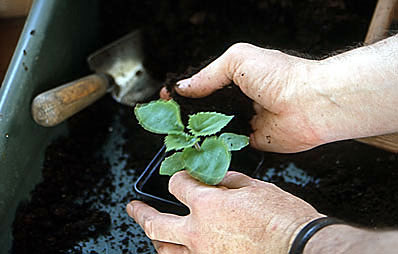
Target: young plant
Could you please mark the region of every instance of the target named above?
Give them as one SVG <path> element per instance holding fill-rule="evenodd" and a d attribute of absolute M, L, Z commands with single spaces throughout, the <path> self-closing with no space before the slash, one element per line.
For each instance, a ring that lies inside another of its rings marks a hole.
<path fill-rule="evenodd" d="M 159 134 L 167 134 L 164 141 L 166 147 L 166 151 L 177 151 L 162 162 L 160 170 L 160 175 L 172 175 L 177 172 L 184 169 L 193 177 L 204 183 L 211 185 L 216 185 L 223 179 L 229 167 L 231 159 L 231 151 L 237 151 L 248 145 L 249 141 L 248 137 L 231 133 L 224 133 L 217 137 L 213 134 L 216 134 L 232 120 L 233 116 L 228 116 L 220 113 L 212 112 L 202 112 L 189 116 L 188 127 L 189 133 L 184 132 L 185 128 L 181 120 L 179 105 L 174 101 L 157 100 L 146 104 L 137 104 L 134 111 L 140 125 L 147 130 Z"/>

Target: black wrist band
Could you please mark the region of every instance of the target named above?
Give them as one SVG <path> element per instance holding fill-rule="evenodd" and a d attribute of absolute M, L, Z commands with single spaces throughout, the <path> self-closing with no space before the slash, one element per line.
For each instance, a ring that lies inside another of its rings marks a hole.
<path fill-rule="evenodd" d="M 344 222 L 338 219 L 330 217 L 323 217 L 314 220 L 307 224 L 297 235 L 294 240 L 289 252 L 289 254 L 302 254 L 305 246 L 306 244 L 313 235 L 320 230 L 325 227 L 332 224 L 343 224 Z"/>

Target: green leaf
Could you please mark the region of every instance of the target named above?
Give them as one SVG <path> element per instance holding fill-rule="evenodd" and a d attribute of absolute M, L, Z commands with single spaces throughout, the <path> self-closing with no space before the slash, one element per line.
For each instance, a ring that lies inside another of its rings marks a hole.
<path fill-rule="evenodd" d="M 184 154 L 182 152 L 178 152 L 168 157 L 162 162 L 159 173 L 161 175 L 167 175 L 171 176 L 175 173 L 183 169 L 184 169 L 185 165 L 182 155 Z"/>
<path fill-rule="evenodd" d="M 178 134 L 169 134 L 165 139 L 166 151 L 175 150 L 179 150 L 184 148 L 193 146 L 194 144 L 200 140 L 200 139 L 193 136 L 189 135 L 185 133 L 182 133 Z"/>
<path fill-rule="evenodd" d="M 233 116 L 228 116 L 220 113 L 212 112 L 201 112 L 190 116 L 189 119 L 188 127 L 193 135 L 198 136 L 205 136 L 215 134 L 228 124 L 232 120 Z"/>
<path fill-rule="evenodd" d="M 134 110 L 136 116 L 138 120 L 140 125 L 145 129 L 152 132 L 159 134 L 177 134 L 183 132 L 184 128 L 181 119 L 179 105 L 172 100 L 167 101 L 163 100 L 158 100 L 145 104 L 137 104 Z"/>
<path fill-rule="evenodd" d="M 182 153 L 183 153 L 183 158 L 185 162 L 185 167 L 188 173 L 193 177 L 204 183 L 211 185 L 215 185 L 219 183 L 224 177 L 229 167 L 231 159 L 231 154 L 223 141 L 220 140 L 215 137 L 206 138 L 202 144 L 200 150 L 193 148 L 185 148 Z"/>
<path fill-rule="evenodd" d="M 231 151 L 237 151 L 241 149 L 249 144 L 249 139 L 248 137 L 244 135 L 240 135 L 232 133 L 224 133 L 219 136 L 219 137 L 227 146 L 230 152 Z"/>

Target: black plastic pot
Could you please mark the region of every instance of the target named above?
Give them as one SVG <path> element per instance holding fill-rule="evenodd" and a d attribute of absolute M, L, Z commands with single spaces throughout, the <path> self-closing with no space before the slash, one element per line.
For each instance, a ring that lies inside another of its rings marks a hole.
<path fill-rule="evenodd" d="M 134 188 L 138 195 L 145 202 L 162 212 L 166 212 L 173 213 L 181 215 L 185 215 L 189 213 L 189 209 L 168 192 L 168 181 L 170 177 L 159 174 L 159 169 L 162 162 L 166 158 L 165 146 L 163 146 L 156 154 L 145 169 L 138 179 L 134 185 Z"/>
<path fill-rule="evenodd" d="M 168 190 L 168 186 L 169 176 L 164 176 L 159 174 L 159 169 L 162 162 L 166 158 L 165 146 L 163 146 L 157 153 L 140 176 L 134 185 L 134 188 L 140 198 L 145 202 L 162 212 L 172 213 L 181 215 L 185 215 L 189 213 L 189 209 L 175 198 Z M 264 154 L 251 148 L 246 148 L 240 151 L 232 153 L 231 170 L 233 170 L 241 172 L 251 176 L 261 167 L 264 159 Z"/>

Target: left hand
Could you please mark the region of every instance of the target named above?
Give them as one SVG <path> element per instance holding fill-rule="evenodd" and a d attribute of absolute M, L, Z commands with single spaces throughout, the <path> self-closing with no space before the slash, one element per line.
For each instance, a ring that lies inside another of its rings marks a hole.
<path fill-rule="evenodd" d="M 272 184 L 256 180 L 237 172 L 229 172 L 218 186 L 209 186 L 201 183 L 192 178 L 184 171 L 180 171 L 171 178 L 169 184 L 169 191 L 191 209 L 188 216 L 179 216 L 160 212 L 140 201 L 132 201 L 127 207 L 127 212 L 144 230 L 146 234 L 152 241 L 158 253 L 162 254 L 171 253 L 175 254 L 184 253 L 196 254 L 213 253 L 233 254 L 240 253 L 260 253 L 275 254 L 288 253 L 290 246 L 296 235 L 303 226 L 313 219 L 323 216 L 310 205 L 304 201 L 284 191 Z"/>

